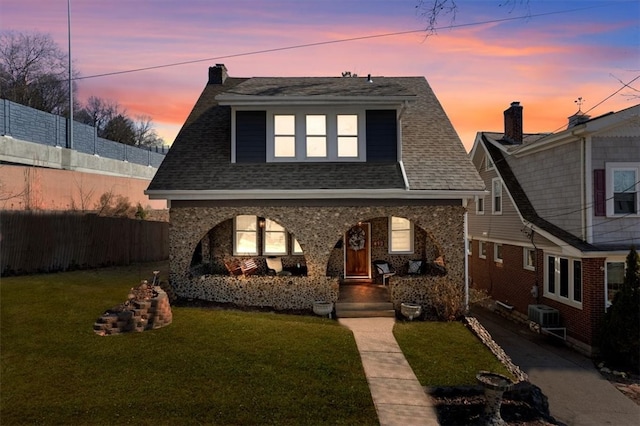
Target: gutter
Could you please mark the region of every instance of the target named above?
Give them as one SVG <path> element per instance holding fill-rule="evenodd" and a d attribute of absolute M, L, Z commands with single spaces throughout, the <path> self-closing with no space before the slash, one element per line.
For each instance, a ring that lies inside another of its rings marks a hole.
<path fill-rule="evenodd" d="M 179 190 L 175 191 L 157 190 L 146 190 L 145 194 L 151 199 L 184 200 L 259 200 L 288 199 L 292 200 L 299 199 L 434 199 L 465 199 L 484 195 L 486 190 L 412 190 L 393 188 L 394 189 L 342 190 L 321 189 L 311 190 L 267 190 L 261 189 L 239 190 Z"/>

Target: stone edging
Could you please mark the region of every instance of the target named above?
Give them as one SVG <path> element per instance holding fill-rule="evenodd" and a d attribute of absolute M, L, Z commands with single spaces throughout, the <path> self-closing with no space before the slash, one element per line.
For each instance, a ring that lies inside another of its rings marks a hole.
<path fill-rule="evenodd" d="M 516 379 L 516 383 L 528 381 L 528 375 L 518 367 L 497 343 L 493 339 L 490 334 L 479 322 L 475 317 L 465 316 L 464 318 L 464 322 L 471 330 L 489 349 Z"/>

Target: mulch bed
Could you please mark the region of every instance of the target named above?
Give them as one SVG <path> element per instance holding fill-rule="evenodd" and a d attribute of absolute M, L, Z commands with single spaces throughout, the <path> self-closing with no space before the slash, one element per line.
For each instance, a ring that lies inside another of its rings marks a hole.
<path fill-rule="evenodd" d="M 430 389 L 429 393 L 435 404 L 439 423 L 444 426 L 475 425 L 483 424 L 483 416 L 486 404 L 482 388 L 478 387 L 470 388 L 440 388 Z M 531 390 L 506 392 L 503 399 L 501 409 L 501 417 L 508 425 L 529 426 L 563 425 L 549 415 L 546 399 L 535 386 L 531 386 Z"/>

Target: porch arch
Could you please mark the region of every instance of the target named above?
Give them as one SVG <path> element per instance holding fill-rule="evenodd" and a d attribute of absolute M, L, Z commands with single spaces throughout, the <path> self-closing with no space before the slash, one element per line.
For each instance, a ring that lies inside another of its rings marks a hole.
<path fill-rule="evenodd" d="M 340 206 L 328 207 L 306 206 L 251 206 L 189 207 L 172 208 L 170 214 L 171 223 L 169 235 L 170 245 L 170 277 L 172 281 L 187 282 L 191 257 L 196 246 L 203 236 L 220 223 L 243 213 L 273 219 L 294 235 L 302 247 L 307 265 L 308 275 L 313 277 L 326 276 L 328 262 L 335 244 L 352 225 L 372 218 L 394 216 L 405 217 L 430 234 L 433 240 L 440 248 L 441 253 L 446 256 L 448 275 L 453 279 L 463 281 L 464 273 L 464 223 L 463 218 L 465 210 L 461 205 L 426 205 L 422 206 Z"/>

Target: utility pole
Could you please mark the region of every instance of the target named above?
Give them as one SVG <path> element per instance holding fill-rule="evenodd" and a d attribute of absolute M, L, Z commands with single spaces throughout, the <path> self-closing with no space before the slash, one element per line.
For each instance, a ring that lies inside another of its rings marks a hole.
<path fill-rule="evenodd" d="M 71 35 L 70 2 L 72 0 L 67 0 L 68 12 L 68 57 L 69 63 L 68 63 L 69 103 L 69 115 L 67 135 L 67 148 L 73 149 L 73 122 L 74 118 L 73 111 L 73 93 L 72 70 L 71 40 Z"/>

